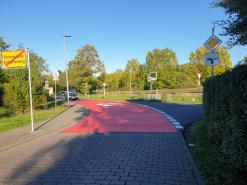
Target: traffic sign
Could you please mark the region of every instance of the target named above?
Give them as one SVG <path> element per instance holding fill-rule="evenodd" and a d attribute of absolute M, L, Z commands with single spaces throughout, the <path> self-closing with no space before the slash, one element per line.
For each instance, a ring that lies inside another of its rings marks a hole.
<path fill-rule="evenodd" d="M 103 83 L 103 85 L 105 88 L 107 84 L 105 83 Z"/>
<path fill-rule="evenodd" d="M 155 81 L 157 78 L 157 72 L 150 72 L 149 80 L 151 81 Z"/>
<path fill-rule="evenodd" d="M 222 41 L 213 34 L 209 37 L 209 38 L 204 44 L 204 46 L 210 50 L 211 52 L 215 50 L 221 43 Z"/>
<path fill-rule="evenodd" d="M 53 79 L 58 79 L 59 75 L 59 72 L 57 71 L 53 71 L 51 75 L 52 75 Z"/>
<path fill-rule="evenodd" d="M 25 50 L 17 50 L 15 51 L 2 51 L 1 53 L 1 57 L 2 69 L 6 69 L 21 68 L 26 68 L 27 65 L 26 54 Z"/>
<path fill-rule="evenodd" d="M 211 52 L 213 53 L 208 53 L 205 55 L 206 63 L 207 66 L 212 66 L 220 64 L 219 63 L 219 53 L 217 52 Z"/>

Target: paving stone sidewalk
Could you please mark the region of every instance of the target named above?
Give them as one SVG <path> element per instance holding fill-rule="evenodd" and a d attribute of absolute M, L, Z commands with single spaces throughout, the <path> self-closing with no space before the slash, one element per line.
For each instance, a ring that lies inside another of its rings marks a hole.
<path fill-rule="evenodd" d="M 75 184 L 88 185 L 187 185 L 200 185 L 204 184 L 180 133 L 118 133 L 96 134 L 65 134 L 57 130 L 22 143 L 4 150 L 0 151 L 0 184 L 7 185 L 22 185 L 26 184 L 35 185 Z M 78 119 L 82 119 L 83 111 L 76 106 L 75 109 L 65 113 L 66 116 L 63 116 L 53 124 L 64 124 L 69 121 L 71 123 Z"/>
<path fill-rule="evenodd" d="M 35 131 L 31 133 L 31 125 L 29 125 L 11 130 L 3 133 L 0 133 L 0 151 L 1 151 L 14 146 L 42 136 L 53 132 L 60 131 L 60 129 L 70 126 L 73 123 L 77 122 L 77 121 L 82 119 L 88 115 L 90 111 L 86 109 L 76 104 L 75 104 L 60 114 L 50 119 L 35 124 Z"/>

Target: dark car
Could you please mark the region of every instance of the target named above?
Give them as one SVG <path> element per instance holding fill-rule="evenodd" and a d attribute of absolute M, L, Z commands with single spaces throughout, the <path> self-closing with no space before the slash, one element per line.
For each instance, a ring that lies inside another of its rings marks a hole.
<path fill-rule="evenodd" d="M 69 100 L 78 100 L 79 99 L 77 95 L 77 93 L 73 92 L 69 92 Z M 65 95 L 65 96 L 67 100 L 67 92 Z"/>

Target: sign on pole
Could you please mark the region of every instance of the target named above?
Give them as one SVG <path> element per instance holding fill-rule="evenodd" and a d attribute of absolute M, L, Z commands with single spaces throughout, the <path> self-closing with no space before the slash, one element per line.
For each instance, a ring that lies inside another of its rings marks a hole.
<path fill-rule="evenodd" d="M 212 34 L 204 44 L 204 46 L 210 50 L 212 52 L 220 45 L 222 41 L 213 34 Z"/>
<path fill-rule="evenodd" d="M 206 65 L 208 66 L 212 66 L 212 78 L 214 78 L 214 66 L 219 64 L 219 53 L 215 52 L 214 52 L 217 47 L 222 43 L 222 41 L 214 35 L 214 30 L 215 28 L 213 27 L 211 36 L 208 39 L 204 44 L 204 46 L 210 50 L 211 52 L 206 54 L 205 57 L 206 61 Z"/>
<path fill-rule="evenodd" d="M 56 81 L 57 81 L 59 76 L 59 72 L 57 71 L 53 71 L 52 75 L 53 77 L 54 82 L 55 80 L 55 94 L 54 92 L 55 98 L 55 109 L 57 105 L 57 101 L 56 94 L 57 94 L 56 91 Z"/>
<path fill-rule="evenodd" d="M 53 71 L 52 75 L 54 80 L 58 80 L 59 74 L 59 72 L 57 71 Z"/>
<path fill-rule="evenodd" d="M 32 88 L 31 77 L 31 73 L 30 58 L 29 49 L 27 49 L 27 57 L 28 69 L 29 85 L 30 102 L 30 107 L 31 119 L 31 123 L 32 133 L 34 130 L 34 124 L 33 115 L 33 111 L 32 96 Z"/>
<path fill-rule="evenodd" d="M 26 68 L 27 66 L 26 51 L 24 50 L 18 50 L 14 51 L 2 51 L 1 53 L 1 57 L 2 69 L 9 69 Z"/>
<path fill-rule="evenodd" d="M 157 72 L 150 72 L 149 80 L 150 79 L 152 81 L 158 80 L 157 79 Z"/>
<path fill-rule="evenodd" d="M 14 69 L 19 69 L 28 67 L 28 74 L 29 88 L 30 102 L 30 106 L 31 124 L 31 128 L 33 132 L 34 130 L 34 126 L 33 113 L 32 94 L 32 90 L 31 75 L 30 56 L 30 54 L 29 49 L 19 49 L 21 50 L 11 51 L 2 51 L 0 57 L 1 62 L 1 66 L 3 70 Z"/>
<path fill-rule="evenodd" d="M 105 83 L 103 83 L 104 91 L 104 98 L 106 93 L 105 91 L 105 88 L 107 84 Z"/>
<path fill-rule="evenodd" d="M 205 60 L 207 61 L 205 61 L 207 66 L 212 66 L 220 64 L 219 63 L 219 53 L 217 52 L 213 52 L 211 53 L 207 53 L 205 56 Z"/>

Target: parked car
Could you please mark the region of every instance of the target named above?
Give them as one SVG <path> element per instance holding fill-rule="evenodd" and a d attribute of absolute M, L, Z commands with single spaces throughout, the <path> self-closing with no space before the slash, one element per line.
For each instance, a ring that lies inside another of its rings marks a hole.
<path fill-rule="evenodd" d="M 77 93 L 73 92 L 69 92 L 69 100 L 78 100 L 79 99 L 77 95 Z M 65 96 L 67 100 L 67 92 L 65 95 Z"/>
<path fill-rule="evenodd" d="M 61 91 L 61 96 L 65 96 L 66 95 L 66 91 Z"/>

